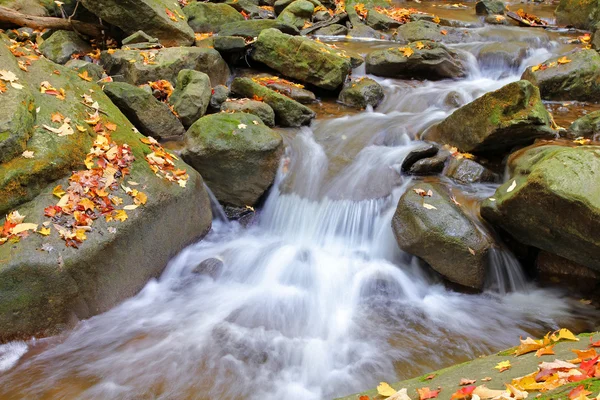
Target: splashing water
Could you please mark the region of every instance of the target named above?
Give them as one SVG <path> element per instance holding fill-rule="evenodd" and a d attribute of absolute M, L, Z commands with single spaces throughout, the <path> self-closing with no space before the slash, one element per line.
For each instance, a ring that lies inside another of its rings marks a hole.
<path fill-rule="evenodd" d="M 67 336 L 28 343 L 32 350 L 23 357 L 28 345 L 10 344 L 0 348 L 0 382 L 0 398 L 71 399 L 268 399 L 305 400 L 328 399 L 364 390 L 383 380 L 406 378 L 513 345 L 518 335 L 535 334 L 577 322 L 578 306 L 555 292 L 524 286 L 519 265 L 510 254 L 500 249 L 493 252 L 492 290 L 475 296 L 450 291 L 414 258 L 399 251 L 389 225 L 396 203 L 410 181 L 398 173 L 404 157 L 419 144 L 413 138 L 457 108 L 444 100 L 454 91 L 462 104 L 518 78 L 517 74 L 500 80 L 473 74 L 468 80 L 417 84 L 380 79 L 388 95 L 378 111 L 314 123 L 312 129 L 304 128 L 288 143 L 289 163 L 284 163 L 256 224 L 246 229 L 216 219 L 210 236 L 180 253 L 169 265 L 160 279 L 150 282 L 141 293 L 111 311 L 83 322 Z M 196 266 L 205 259 L 219 259 L 223 267 L 211 276 L 197 273 Z"/>

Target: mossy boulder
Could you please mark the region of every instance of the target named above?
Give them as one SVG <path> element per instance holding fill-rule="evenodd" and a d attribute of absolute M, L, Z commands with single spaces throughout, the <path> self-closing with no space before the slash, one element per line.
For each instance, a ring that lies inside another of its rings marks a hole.
<path fill-rule="evenodd" d="M 348 33 L 348 29 L 346 26 L 339 24 L 333 24 L 319 29 L 313 32 L 315 33 L 312 34 L 319 36 L 346 36 Z"/>
<path fill-rule="evenodd" d="M 475 10 L 477 15 L 502 15 L 506 11 L 506 7 L 503 1 L 497 0 L 479 0 L 475 6 Z"/>
<path fill-rule="evenodd" d="M 551 118 L 541 101 L 539 90 L 528 81 L 517 81 L 489 93 L 460 108 L 439 124 L 433 134 L 426 138 L 454 146 L 465 152 L 479 152 L 506 151 L 516 146 L 529 144 L 538 138 L 552 138 L 555 134 L 551 127 Z"/>
<path fill-rule="evenodd" d="M 467 65 L 462 55 L 448 48 L 441 44 L 429 41 L 411 43 L 406 46 L 397 48 L 371 51 L 366 59 L 366 71 L 377 76 L 400 78 L 414 78 L 435 80 L 451 78 L 458 78 L 466 76 L 467 70 Z M 405 55 L 408 48 L 410 55 Z"/>
<path fill-rule="evenodd" d="M 78 59 L 73 59 L 66 62 L 65 66 L 79 73 L 83 74 L 87 73 L 87 74 L 92 80 L 96 82 L 103 78 L 104 72 L 103 68 L 97 64 L 92 63 L 84 60 Z"/>
<path fill-rule="evenodd" d="M 248 20 L 239 22 L 231 23 L 222 26 L 218 34 L 225 36 L 239 36 L 250 39 L 258 37 L 262 31 L 269 29 L 276 29 L 284 33 L 291 35 L 299 35 L 299 30 L 293 26 L 285 24 L 278 20 Z"/>
<path fill-rule="evenodd" d="M 546 100 L 570 100 L 589 101 L 596 102 L 600 101 L 600 56 L 597 51 L 590 49 L 583 49 L 578 51 L 557 57 L 554 57 L 541 64 L 546 67 L 533 66 L 528 68 L 522 75 L 522 79 L 528 80 L 535 85 L 539 87 L 542 98 Z M 557 63 L 562 57 L 566 57 L 571 62 L 565 63 Z"/>
<path fill-rule="evenodd" d="M 471 288 L 482 289 L 485 282 L 485 276 L 489 261 L 489 252 L 493 245 L 493 241 L 482 226 L 474 220 L 472 216 L 453 201 L 451 192 L 443 184 L 435 183 L 416 182 L 409 186 L 400 199 L 392 221 L 393 232 L 401 249 L 424 260 L 436 271 L 452 282 Z M 431 191 L 431 196 L 420 196 L 418 190 Z"/>
<path fill-rule="evenodd" d="M 177 84 L 169 100 L 170 103 L 179 116 L 184 126 L 189 127 L 196 121 L 205 114 L 210 102 L 212 92 L 210 78 L 204 73 L 188 69 L 184 69 L 179 72 L 177 80 Z"/>
<path fill-rule="evenodd" d="M 40 52 L 46 57 L 56 63 L 60 64 L 64 64 L 71 59 L 72 56 L 76 54 L 85 54 L 91 52 L 92 50 L 91 46 L 76 33 L 72 31 L 59 30 L 55 32 L 39 46 Z"/>
<path fill-rule="evenodd" d="M 229 96 L 231 90 L 227 86 L 223 85 L 216 85 L 212 90 L 212 94 L 210 100 L 210 107 L 215 110 L 219 110 L 223 102 L 225 102 Z"/>
<path fill-rule="evenodd" d="M 109 23 L 120 28 L 128 35 L 140 30 L 154 37 L 158 38 L 161 44 L 168 47 L 175 46 L 187 46 L 192 44 L 194 40 L 194 33 L 188 24 L 185 16 L 178 3 L 168 0 L 82 0 L 82 5 L 87 9 Z"/>
<path fill-rule="evenodd" d="M 122 81 L 137 85 L 145 84 L 149 81 L 154 81 L 165 79 L 175 84 L 180 70 L 187 69 L 200 71 L 209 75 L 212 85 L 224 84 L 228 81 L 230 74 L 229 67 L 218 51 L 208 48 L 186 47 L 179 47 L 141 52 L 136 50 L 126 50 L 106 51 L 102 52 L 100 62 L 108 74 L 116 81 Z"/>
<path fill-rule="evenodd" d="M 600 111 L 594 111 L 576 120 L 569 126 L 568 131 L 569 136 L 573 138 L 581 137 L 585 137 L 590 138 L 597 137 L 600 133 Z"/>
<path fill-rule="evenodd" d="M 192 2 L 183 8 L 183 13 L 188 17 L 188 23 L 193 30 L 198 33 L 219 32 L 222 26 L 229 23 L 243 21 L 244 17 L 235 9 L 227 4 L 217 3 Z"/>
<path fill-rule="evenodd" d="M 591 30 L 598 21 L 600 17 L 600 1 L 596 0 L 561 0 L 555 11 L 556 20 L 558 25 L 566 25 L 581 29 Z"/>
<path fill-rule="evenodd" d="M 368 9 L 367 17 L 365 21 L 366 25 L 374 29 L 379 30 L 386 30 L 396 28 L 402 25 L 401 23 L 385 15 L 378 12 L 374 9 Z"/>
<path fill-rule="evenodd" d="M 522 243 L 533 246 L 568 259 L 600 272 L 600 231 L 597 224 L 600 219 L 600 152 L 600 146 L 571 147 L 551 146 L 541 146 L 524 150 L 513 157 L 510 163 L 511 178 L 503 185 L 499 187 L 493 197 L 484 201 L 481 209 L 482 217 L 505 230 Z"/>
<path fill-rule="evenodd" d="M 437 24 L 424 19 L 420 19 L 415 21 L 406 23 L 398 28 L 396 34 L 396 41 L 412 42 L 425 40 L 429 41 L 449 43 L 461 43 L 476 40 L 476 32 L 468 32 L 467 30 L 450 27 L 441 27 Z"/>
<path fill-rule="evenodd" d="M 347 82 L 340 93 L 338 100 L 343 104 L 360 109 L 364 109 L 368 106 L 377 107 L 384 97 L 384 91 L 380 84 L 369 78 L 359 78 Z"/>
<path fill-rule="evenodd" d="M 311 20 L 315 7 L 310 1 L 306 0 L 295 0 L 290 4 L 281 12 L 277 18 L 281 23 L 294 26 L 299 29 L 302 29 L 306 22 Z"/>
<path fill-rule="evenodd" d="M 315 103 L 316 97 L 314 93 L 306 89 L 302 85 L 274 77 L 268 74 L 260 74 L 253 77 L 259 79 L 260 79 L 261 84 L 300 103 L 305 104 Z"/>
<path fill-rule="evenodd" d="M 220 36 L 215 37 L 213 47 L 221 53 L 243 53 L 246 49 L 247 45 L 245 40 L 243 37 L 233 36 L 222 36 L 218 35 Z"/>
<path fill-rule="evenodd" d="M 159 101 L 150 93 L 143 89 L 123 82 L 113 82 L 104 84 L 103 90 L 113 102 L 143 135 L 151 136 L 157 139 L 173 139 L 183 135 L 185 130 L 182 124 L 172 112 L 166 104 Z"/>
<path fill-rule="evenodd" d="M 237 100 L 225 101 L 221 106 L 221 112 L 242 112 L 252 114 L 258 116 L 262 120 L 264 124 L 270 127 L 275 126 L 275 114 L 272 108 L 267 104 L 263 102 L 249 99 L 235 99 Z"/>
<path fill-rule="evenodd" d="M 330 47 L 307 38 L 288 35 L 274 29 L 263 30 L 258 37 L 252 56 L 254 60 L 263 63 L 284 75 L 326 89 L 333 90 L 341 86 L 350 72 L 351 68 L 349 57 Z"/>
<path fill-rule="evenodd" d="M 283 150 L 283 141 L 280 134 L 267 127 L 258 116 L 244 113 L 220 113 L 206 116 L 194 123 L 186 133 L 186 146 L 181 157 L 203 175 L 209 187 L 220 202 L 241 207 L 254 205 L 271 185 L 275 177 Z"/>
<path fill-rule="evenodd" d="M 287 127 L 298 127 L 309 123 L 316 115 L 311 109 L 290 98 L 257 83 L 250 78 L 236 78 L 232 83 L 231 88 L 232 92 L 241 97 L 248 98 L 260 98 L 274 110 L 277 124 Z"/>
<path fill-rule="evenodd" d="M 185 246 L 206 233 L 211 225 L 210 204 L 200 175 L 181 161 L 175 161 L 176 168 L 186 169 L 190 176 L 185 188 L 157 177 L 144 158 L 153 150 L 139 141 L 143 137 L 97 85 L 80 79 L 74 71 L 41 58 L 32 61 L 20 82 L 29 88 L 39 109 L 31 136 L 27 141 L 27 149 L 34 152 L 34 159 L 19 157 L 0 164 L 0 216 L 16 209 L 26 217 L 25 222 L 40 224 L 50 220 L 44 216 L 44 208 L 56 204 L 58 200 L 51 192 L 58 183 L 68 188 L 70 172 L 85 169 L 84 160 L 96 136 L 94 128 L 85 121 L 93 111 L 82 103 L 82 95 L 89 95 L 99 105 L 101 123 L 114 123 L 116 127 L 111 133 L 112 140 L 120 144 L 128 144 L 135 158 L 127 179 L 138 183 L 148 198 L 146 205 L 127 212 L 129 218 L 123 222 L 106 222 L 104 218 L 98 218 L 86 234 L 87 238 L 78 248 L 67 247 L 51 224 L 49 237 L 33 233 L 16 243 L 10 241 L 0 246 L 0 341 L 28 338 L 34 335 L 56 334 L 61 328 L 72 326 L 77 320 L 87 318 L 107 310 L 140 290 L 148 280 L 159 275 L 169 259 Z M 71 119 L 74 134 L 62 136 L 47 130 L 42 126 L 57 127 L 61 124 L 51 121 L 52 113 L 59 113 Z M 40 91 L 40 84 L 43 80 L 66 92 L 64 100 Z M 121 188 L 114 193 L 125 200 L 129 198 Z"/>

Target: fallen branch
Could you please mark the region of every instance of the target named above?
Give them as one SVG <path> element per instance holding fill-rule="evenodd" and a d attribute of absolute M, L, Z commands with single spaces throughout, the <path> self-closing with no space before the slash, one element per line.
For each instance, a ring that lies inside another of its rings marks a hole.
<path fill-rule="evenodd" d="M 0 22 L 7 22 L 15 25 L 33 28 L 34 29 L 48 29 L 71 30 L 87 36 L 96 37 L 102 36 L 103 27 L 99 25 L 95 24 L 78 21 L 52 17 L 41 17 L 25 14 L 6 7 L 0 6 Z"/>

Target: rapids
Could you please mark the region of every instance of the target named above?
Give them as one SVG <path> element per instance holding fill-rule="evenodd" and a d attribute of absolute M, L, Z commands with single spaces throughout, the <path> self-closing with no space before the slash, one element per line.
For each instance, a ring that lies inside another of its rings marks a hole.
<path fill-rule="evenodd" d="M 447 289 L 441 280 L 412 257 L 399 251 L 389 224 L 397 202 L 410 180 L 399 173 L 403 158 L 419 144 L 415 137 L 457 109 L 450 96 L 461 105 L 519 78 L 525 67 L 543 61 L 560 46 L 557 35 L 538 31 L 526 57 L 517 68 L 498 63 L 479 65 L 475 56 L 481 43 L 463 43 L 454 47 L 471 52 L 471 76 L 461 81 L 421 82 L 375 78 L 385 87 L 386 97 L 379 109 L 315 121 L 310 128 L 282 131 L 288 148 L 274 185 L 255 222 L 248 228 L 224 220 L 218 206 L 212 232 L 202 241 L 187 248 L 171 261 L 161 278 L 151 282 L 139 294 L 106 313 L 79 323 L 75 330 L 54 338 L 8 343 L 0 348 L 0 399 L 271 399 L 304 400 L 330 399 L 370 388 L 382 380 L 392 381 L 413 376 L 514 345 L 519 335 L 536 335 L 560 327 L 586 326 L 588 309 L 557 291 L 538 288 L 527 282 L 516 259 L 505 248 L 494 251 L 494 268 L 489 273 L 489 290 L 481 294 L 463 294 Z M 210 257 L 223 261 L 223 269 L 215 279 L 193 272 L 197 264 Z M 473 200 L 491 195 L 494 186 L 476 185 L 463 188 Z M 512 37 L 516 28 L 492 28 Z M 350 42 L 345 45 L 367 48 L 369 43 Z"/>

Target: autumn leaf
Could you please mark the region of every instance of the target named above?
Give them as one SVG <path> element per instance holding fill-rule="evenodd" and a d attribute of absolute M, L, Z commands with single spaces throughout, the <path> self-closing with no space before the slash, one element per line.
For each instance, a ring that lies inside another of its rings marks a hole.
<path fill-rule="evenodd" d="M 588 395 L 592 394 L 593 393 L 585 389 L 584 385 L 580 385 L 570 391 L 568 395 L 569 399 L 574 400 L 578 399 L 582 397 L 584 398 Z"/>
<path fill-rule="evenodd" d="M 10 232 L 14 235 L 30 230 L 35 231 L 37 230 L 38 224 L 30 223 L 20 223 L 13 227 Z"/>
<path fill-rule="evenodd" d="M 113 217 L 115 219 L 120 221 L 123 222 L 128 219 L 128 217 L 127 213 L 123 210 L 120 210 L 116 211 Z"/>
<path fill-rule="evenodd" d="M 426 380 L 431 380 L 435 378 L 436 376 L 436 374 L 432 374 L 428 375 L 425 379 Z"/>
<path fill-rule="evenodd" d="M 557 342 L 564 339 L 564 340 L 579 341 L 579 339 L 569 330 L 565 328 L 564 328 L 552 334 L 552 336 L 550 337 L 552 341 Z"/>
<path fill-rule="evenodd" d="M 433 22 L 436 24 L 439 24 L 441 21 L 439 17 L 437 16 L 435 16 L 432 21 Z"/>
<path fill-rule="evenodd" d="M 447 35 L 447 31 L 446 30 L 442 30 L 439 32 L 443 35 Z"/>
<path fill-rule="evenodd" d="M 461 378 L 459 385 L 462 386 L 470 385 L 476 382 L 476 380 L 475 379 L 471 379 Z"/>
<path fill-rule="evenodd" d="M 78 74 L 79 77 L 84 80 L 91 83 L 92 79 L 89 75 L 87 70 L 82 71 L 84 72 Z"/>
<path fill-rule="evenodd" d="M 147 201 L 147 196 L 146 194 L 142 192 L 138 192 L 135 197 L 135 201 L 138 205 L 139 204 L 145 205 Z"/>
<path fill-rule="evenodd" d="M 402 56 L 409 58 L 415 52 L 409 47 L 402 47 L 398 48 L 398 51 L 404 55 Z"/>
<path fill-rule="evenodd" d="M 565 56 L 562 56 L 564 57 L 558 59 L 557 62 L 559 64 L 566 64 L 571 62 L 573 61 L 569 59 Z"/>
<path fill-rule="evenodd" d="M 63 190 L 62 185 L 58 185 L 53 189 L 52 194 L 55 196 L 59 198 L 61 198 L 67 193 Z"/>
<path fill-rule="evenodd" d="M 521 343 L 515 351 L 514 354 L 517 356 L 539 350 L 540 349 L 544 346 L 543 342 L 540 340 L 535 340 L 529 337 L 525 340 L 521 339 L 520 341 Z"/>
<path fill-rule="evenodd" d="M 388 383 L 384 382 L 380 382 L 380 383 L 377 387 L 377 391 L 379 395 L 386 397 L 390 397 L 396 393 L 396 390 L 391 387 Z"/>
<path fill-rule="evenodd" d="M 507 395 L 507 392 L 504 390 L 496 390 L 487 388 L 485 385 L 480 385 L 473 390 L 472 395 L 477 395 L 480 399 L 484 400 L 489 399 L 500 398 L 504 395 Z"/>
<path fill-rule="evenodd" d="M 84 233 L 87 232 L 83 229 L 77 229 L 75 232 L 75 238 L 77 241 L 82 242 L 86 240 L 87 238 L 86 234 Z"/>
<path fill-rule="evenodd" d="M 505 360 L 507 361 L 503 361 L 497 364 L 494 368 L 499 370 L 499 372 L 503 372 L 511 368 L 511 365 L 509 360 Z"/>
<path fill-rule="evenodd" d="M 423 388 L 417 389 L 417 392 L 419 396 L 419 400 L 426 400 L 434 398 L 437 398 L 441 390 L 435 390 L 431 391 L 429 387 L 425 387 Z"/>
<path fill-rule="evenodd" d="M 600 347 L 600 340 L 595 342 L 593 342 L 593 337 L 590 337 L 590 347 Z"/>
<path fill-rule="evenodd" d="M 174 13 L 167 8 L 165 8 L 165 11 L 167 15 L 169 18 L 170 19 L 175 22 L 178 22 L 178 20 Z"/>
<path fill-rule="evenodd" d="M 60 113 L 58 112 L 56 112 L 51 114 L 51 121 L 53 122 L 60 123 L 64 120 L 64 116 Z"/>
<path fill-rule="evenodd" d="M 423 207 L 429 210 L 437 210 L 437 208 L 436 207 L 432 205 L 427 203 L 423 203 Z"/>
<path fill-rule="evenodd" d="M 543 347 L 536 351 L 536 357 L 540 357 L 544 355 L 553 355 L 555 354 L 553 349 L 554 345 L 548 345 L 550 346 Z"/>
<path fill-rule="evenodd" d="M 110 131 L 116 131 L 117 127 L 117 125 L 111 122 L 106 122 L 104 125 L 105 128 Z"/>
<path fill-rule="evenodd" d="M 46 236 L 50 235 L 52 229 L 48 228 L 43 227 L 45 228 L 41 228 L 36 232 L 39 233 L 41 235 Z"/>
<path fill-rule="evenodd" d="M 462 388 L 457 391 L 451 396 L 451 400 L 464 400 L 471 399 L 471 396 L 473 392 L 476 388 L 475 386 L 467 386 Z"/>
<path fill-rule="evenodd" d="M 586 360 L 591 359 L 597 356 L 598 356 L 597 351 L 593 348 L 589 349 L 583 350 L 578 350 L 574 349 L 570 351 L 574 352 L 577 356 L 577 360 L 573 360 L 572 362 L 576 363 L 580 363 Z"/>
<path fill-rule="evenodd" d="M 509 187 L 507 188 L 506 192 L 509 193 L 513 191 L 516 187 L 517 183 L 516 185 L 516 180 L 513 180 L 513 181 Z"/>
<path fill-rule="evenodd" d="M 56 133 L 57 133 L 59 137 L 61 137 L 74 134 L 74 131 L 70 124 L 66 122 L 65 122 L 58 128 L 53 128 L 47 125 L 43 125 L 43 128 L 51 132 Z"/>
<path fill-rule="evenodd" d="M 11 71 L 4 70 L 0 70 L 0 80 L 6 81 L 11 83 L 17 81 L 19 78 Z"/>

